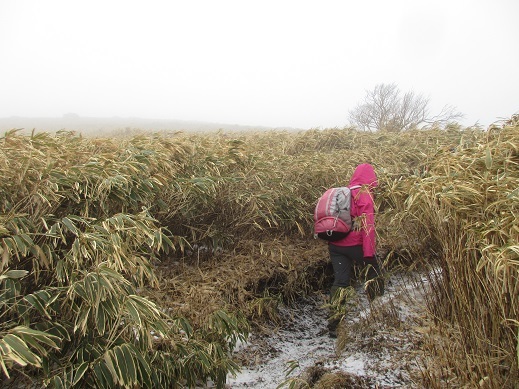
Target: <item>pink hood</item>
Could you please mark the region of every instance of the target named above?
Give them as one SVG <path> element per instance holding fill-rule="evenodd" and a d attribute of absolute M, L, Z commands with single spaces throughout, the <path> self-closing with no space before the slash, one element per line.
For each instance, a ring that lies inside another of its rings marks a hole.
<path fill-rule="evenodd" d="M 365 163 L 357 166 L 350 180 L 349 186 L 360 185 L 368 185 L 373 188 L 378 186 L 377 176 L 376 175 L 374 169 L 372 165 L 367 163 Z"/>

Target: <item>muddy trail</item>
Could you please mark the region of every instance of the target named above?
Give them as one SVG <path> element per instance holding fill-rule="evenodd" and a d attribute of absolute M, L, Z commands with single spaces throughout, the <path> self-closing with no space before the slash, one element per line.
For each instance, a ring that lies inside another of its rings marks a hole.
<path fill-rule="evenodd" d="M 289 306 L 280 306 L 281 324 L 268 330 L 253 332 L 246 343 L 239 345 L 234 356 L 242 367 L 241 372 L 227 381 L 227 388 L 253 388 L 274 389 L 278 387 L 288 387 L 296 382 L 307 383 L 302 387 L 326 387 L 332 384 L 352 388 L 389 388 L 420 387 L 420 364 L 424 309 L 423 294 L 427 284 L 425 278 L 417 274 L 394 274 L 387 277 L 385 294 L 369 304 L 361 284 L 355 286 L 357 294 L 355 304 L 350 308 L 339 327 L 337 338 L 331 338 L 326 327 L 328 310 L 325 306 L 327 296 L 321 292 L 300 300 Z"/>

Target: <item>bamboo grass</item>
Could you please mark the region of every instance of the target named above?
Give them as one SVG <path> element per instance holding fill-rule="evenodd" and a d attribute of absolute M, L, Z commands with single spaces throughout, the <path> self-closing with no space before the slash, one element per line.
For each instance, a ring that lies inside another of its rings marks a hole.
<path fill-rule="evenodd" d="M 517 370 L 517 267 L 517 123 L 490 130 L 451 128 L 395 134 L 358 132 L 351 128 L 294 132 L 182 134 L 143 134 L 127 139 L 94 139 L 68 132 L 22 135 L 13 130 L 1 138 L 0 169 L 0 224 L 2 316 L 8 318 L 0 329 L 0 336 L 12 335 L 22 316 L 29 326 L 46 317 L 47 329 L 62 342 L 35 334 L 25 360 L 11 350 L 2 354 L 4 372 L 23 371 L 23 363 L 34 365 L 33 375 L 50 383 L 94 382 L 101 386 L 136 384 L 136 380 L 162 388 L 177 380 L 190 384 L 209 377 L 221 384 L 227 372 L 237 368 L 224 354 L 249 330 L 244 316 L 260 325 L 261 320 L 276 320 L 276 305 L 323 286 L 327 255 L 325 247 L 312 237 L 312 216 L 315 199 L 328 187 L 346 184 L 357 163 L 371 162 L 376 168 L 380 184 L 376 197 L 379 250 L 386 266 L 432 267 L 430 306 L 438 324 L 457 328 L 445 331 L 458 346 L 453 350 L 467 350 L 468 361 L 444 367 L 458 374 L 460 385 L 484 380 L 505 388 Z M 52 372 L 38 367 L 39 358 L 51 358 L 53 343 L 76 356 Z M 87 350 L 76 335 L 87 341 L 108 331 L 102 342 Z M 123 371 L 117 363 L 124 358 L 131 371 Z M 122 316 L 127 324 L 117 331 L 113 329 Z M 132 337 L 132 325 L 139 329 L 138 340 Z M 438 358 L 447 355 L 446 349 L 437 348 Z M 26 301 L 24 311 L 18 313 L 19 301 Z M 12 271 L 27 271 L 25 278 Z M 71 375 L 72 367 L 82 374 Z M 149 334 L 160 332 L 159 340 Z M 441 380 L 431 372 L 432 380 Z"/>

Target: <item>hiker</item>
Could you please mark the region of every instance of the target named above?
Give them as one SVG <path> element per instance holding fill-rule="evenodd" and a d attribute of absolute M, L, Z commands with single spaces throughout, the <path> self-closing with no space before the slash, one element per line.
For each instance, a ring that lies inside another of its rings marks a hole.
<path fill-rule="evenodd" d="M 360 186 L 360 188 L 353 188 L 351 192 L 351 216 L 355 222 L 352 231 L 344 238 L 329 243 L 329 253 L 334 273 L 334 282 L 330 291 L 330 299 L 332 300 L 341 288 L 350 287 L 352 267 L 355 263 L 361 266 L 366 274 L 366 293 L 370 301 L 384 293 L 384 285 L 380 270 L 376 257 L 376 245 L 375 216 L 373 190 L 378 184 L 374 169 L 371 164 L 365 163 L 357 166 L 349 183 L 349 187 Z"/>

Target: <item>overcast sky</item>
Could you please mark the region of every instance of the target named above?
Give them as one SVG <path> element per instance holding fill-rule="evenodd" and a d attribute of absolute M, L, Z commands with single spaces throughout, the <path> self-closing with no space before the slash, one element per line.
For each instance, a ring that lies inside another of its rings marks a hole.
<path fill-rule="evenodd" d="M 335 0 L 140 0 L 0 0 L 0 117 L 21 116 L 59 117 L 69 112 L 85 117 L 128 117 L 191 120 L 260 126 L 310 128 L 342 127 L 348 123 L 348 112 L 378 83 L 395 83 L 403 91 L 413 91 L 430 98 L 431 113 L 437 113 L 448 103 L 465 114 L 464 125 L 486 125 L 519 112 L 519 0 L 367 0 L 361 1 Z"/>

